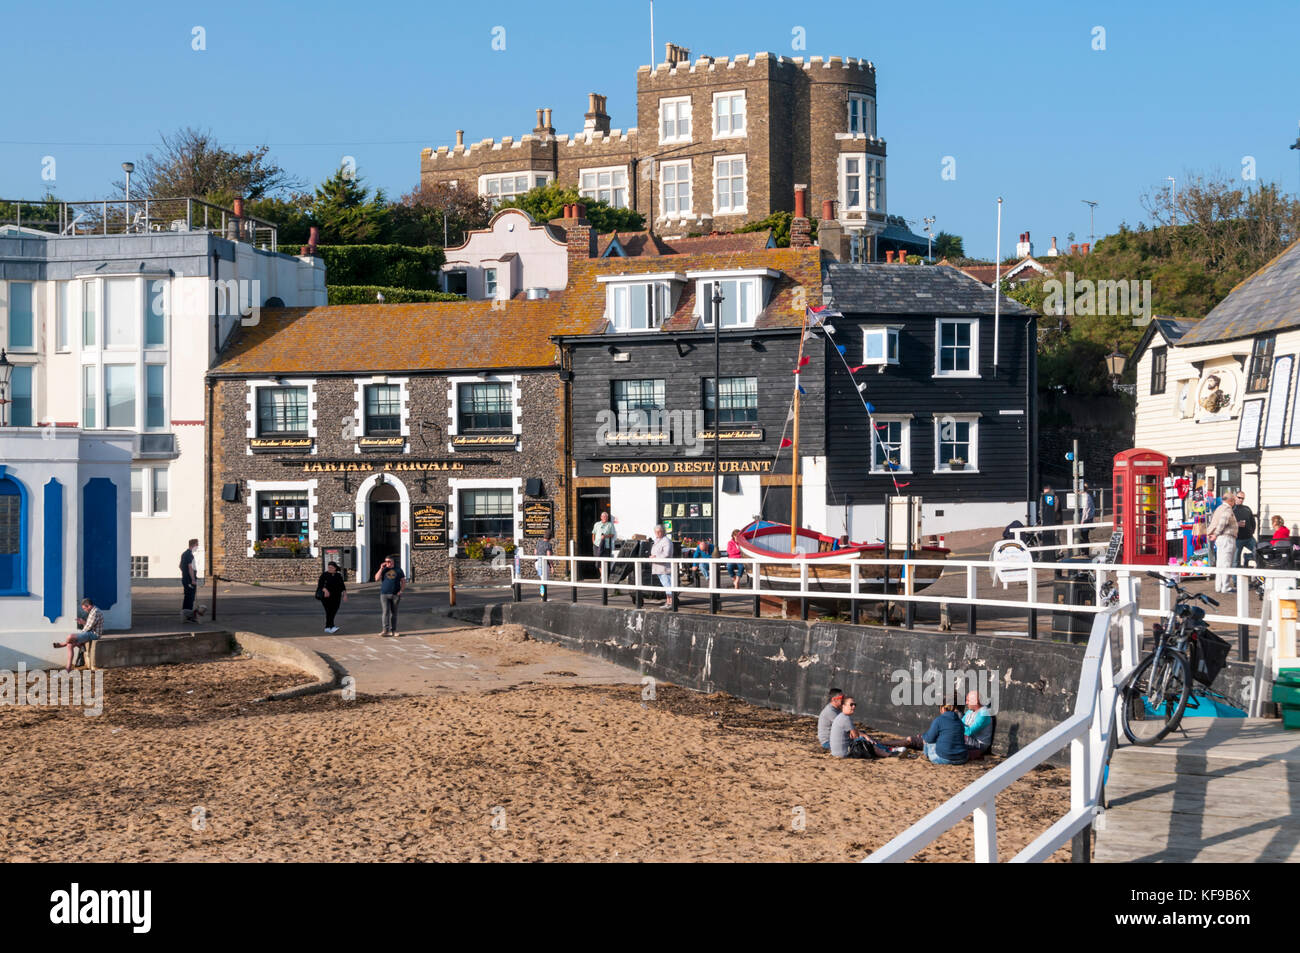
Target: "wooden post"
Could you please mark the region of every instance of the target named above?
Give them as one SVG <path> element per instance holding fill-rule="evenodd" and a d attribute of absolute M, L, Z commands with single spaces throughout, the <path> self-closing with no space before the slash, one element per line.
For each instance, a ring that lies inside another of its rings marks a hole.
<path fill-rule="evenodd" d="M 211 576 L 212 581 L 211 610 L 210 620 L 215 622 L 217 618 L 217 589 L 218 577 L 216 573 L 212 571 Z"/>
<path fill-rule="evenodd" d="M 449 558 L 448 577 L 448 591 L 449 607 L 454 607 L 456 603 L 455 574 L 455 557 Z"/>
<path fill-rule="evenodd" d="M 579 593 L 577 585 L 577 574 L 578 568 L 576 558 L 576 553 L 575 540 L 569 539 L 569 570 L 570 580 L 572 584 L 570 588 L 571 592 L 571 603 L 577 603 L 579 598 Z"/>
<path fill-rule="evenodd" d="M 807 330 L 807 311 L 805 308 L 802 322 L 798 361 L 795 370 L 795 391 L 793 397 L 792 460 L 792 478 L 790 540 L 792 557 L 797 554 L 797 530 L 799 522 L 799 503 L 798 499 L 800 467 L 799 450 L 800 426 L 800 377 L 804 356 L 804 343 Z M 720 401 L 717 396 L 720 392 L 720 381 L 715 386 L 715 406 L 720 408 Z M 720 428 L 716 418 L 720 415 L 715 412 L 715 435 Z"/>

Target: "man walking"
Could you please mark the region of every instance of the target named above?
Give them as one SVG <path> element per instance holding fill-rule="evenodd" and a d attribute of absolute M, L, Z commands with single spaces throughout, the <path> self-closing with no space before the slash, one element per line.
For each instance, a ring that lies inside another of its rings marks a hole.
<path fill-rule="evenodd" d="M 1063 504 L 1059 494 L 1056 494 L 1050 484 L 1046 484 L 1043 489 L 1039 510 L 1039 525 L 1045 528 L 1040 532 L 1040 545 L 1053 548 L 1044 551 L 1044 558 L 1050 562 L 1055 562 L 1059 554 L 1054 548 L 1058 539 L 1056 531 L 1048 528 L 1058 526 L 1061 522 L 1061 516 L 1063 509 Z"/>
<path fill-rule="evenodd" d="M 1238 532 L 1236 541 L 1233 565 L 1239 567 L 1244 566 L 1244 557 L 1248 552 L 1251 558 L 1255 556 L 1257 527 L 1255 515 L 1246 503 L 1246 494 L 1240 490 L 1235 495 L 1234 514 L 1237 520 Z"/>
<path fill-rule="evenodd" d="M 1236 551 L 1236 544 L 1238 532 L 1238 521 L 1234 509 L 1235 497 L 1225 497 L 1223 501 L 1213 513 L 1209 524 L 1207 537 L 1210 544 L 1215 547 L 1216 559 L 1216 567 L 1221 570 L 1230 570 Z M 1226 571 L 1216 573 L 1215 584 L 1215 591 L 1227 593 L 1235 592 L 1235 581 Z"/>
<path fill-rule="evenodd" d="M 1092 493 L 1085 484 L 1081 484 L 1082 499 L 1081 516 L 1083 524 L 1091 523 L 1096 519 L 1095 503 Z M 1084 543 L 1090 543 L 1090 529 L 1081 529 L 1079 533 L 1080 541 Z"/>
<path fill-rule="evenodd" d="M 373 578 L 381 584 L 380 594 L 383 637 L 399 637 L 397 630 L 397 614 L 400 597 L 404 589 L 405 575 L 401 568 L 397 566 L 397 555 L 389 555 L 383 562 Z"/>
<path fill-rule="evenodd" d="M 206 608 L 202 606 L 195 608 L 195 599 L 197 591 L 197 578 L 194 551 L 199 546 L 199 540 L 195 538 L 189 540 L 187 548 L 182 554 L 180 561 L 180 569 L 184 595 L 182 612 L 185 621 L 195 623 L 200 621 L 200 617 L 205 613 Z"/>

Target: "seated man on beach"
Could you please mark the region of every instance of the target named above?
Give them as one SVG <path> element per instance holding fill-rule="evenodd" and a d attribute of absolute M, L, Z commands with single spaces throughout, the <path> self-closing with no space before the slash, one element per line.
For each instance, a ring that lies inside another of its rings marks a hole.
<path fill-rule="evenodd" d="M 982 704 L 977 690 L 973 689 L 967 692 L 965 703 L 966 712 L 962 719 L 964 730 L 964 742 L 967 748 L 967 760 L 978 760 L 986 756 L 991 749 L 994 729 L 992 712 L 989 706 Z"/>
<path fill-rule="evenodd" d="M 81 609 L 87 613 L 84 621 L 77 622 L 82 633 L 70 635 L 66 642 L 53 642 L 53 648 L 60 648 L 66 646 L 68 650 L 67 671 L 72 671 L 74 664 L 74 656 L 78 648 L 89 644 L 101 638 L 104 620 L 102 612 L 95 606 L 90 598 L 86 596 L 81 603 Z"/>
<path fill-rule="evenodd" d="M 934 764 L 949 765 L 963 765 L 968 759 L 964 727 L 954 705 L 944 705 L 930 727 L 921 737 L 926 757 Z"/>
<path fill-rule="evenodd" d="M 842 688 L 830 688 L 828 703 L 819 714 L 817 730 L 818 738 L 823 750 L 830 751 L 830 736 L 832 724 L 840 713 L 843 696 Z"/>
<path fill-rule="evenodd" d="M 888 756 L 895 752 L 854 728 L 852 718 L 857 705 L 852 696 L 845 696 L 842 701 L 839 714 L 832 723 L 830 734 L 830 753 L 837 758 L 857 758 L 874 759 Z"/>

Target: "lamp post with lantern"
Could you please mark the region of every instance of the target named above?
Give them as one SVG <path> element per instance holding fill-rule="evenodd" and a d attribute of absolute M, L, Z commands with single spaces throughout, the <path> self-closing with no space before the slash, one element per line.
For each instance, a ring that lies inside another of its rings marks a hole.
<path fill-rule="evenodd" d="M 1121 379 L 1126 367 L 1127 357 L 1116 349 L 1106 357 L 1106 363 L 1112 386 L 1116 391 L 1126 393 L 1132 396 L 1136 395 L 1136 384 L 1121 384 Z"/>

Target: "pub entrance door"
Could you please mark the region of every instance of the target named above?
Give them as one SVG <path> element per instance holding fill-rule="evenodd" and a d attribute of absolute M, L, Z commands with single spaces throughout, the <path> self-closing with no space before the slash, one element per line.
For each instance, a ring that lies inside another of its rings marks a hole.
<path fill-rule="evenodd" d="M 592 527 L 600 518 L 600 513 L 610 511 L 610 491 L 606 488 L 579 490 L 578 520 L 576 546 L 578 556 L 594 556 L 591 536 Z M 579 574 L 582 579 L 599 578 L 599 569 L 595 563 L 580 563 Z"/>
<path fill-rule="evenodd" d="M 393 484 L 386 482 L 374 487 L 369 496 L 368 540 L 369 572 L 364 581 L 371 581 L 387 555 L 401 554 L 401 501 L 399 493 Z M 409 577 L 411 571 L 409 566 L 400 566 Z"/>

